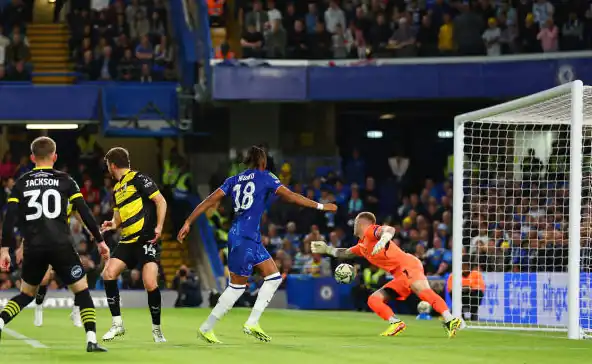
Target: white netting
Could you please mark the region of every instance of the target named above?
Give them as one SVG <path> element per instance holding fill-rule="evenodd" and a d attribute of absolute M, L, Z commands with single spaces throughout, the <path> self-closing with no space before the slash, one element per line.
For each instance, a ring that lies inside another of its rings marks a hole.
<path fill-rule="evenodd" d="M 463 223 L 464 269 L 470 267 L 481 272 L 485 285 L 484 293 L 476 280 L 472 281 L 472 291 L 465 286 L 471 284 L 467 278 L 463 283 L 463 312 L 471 327 L 536 329 L 543 330 L 566 330 L 568 321 L 568 272 L 570 147 L 571 95 L 568 88 L 564 94 L 538 100 L 534 104 L 510 111 L 487 115 L 476 120 L 464 122 L 464 180 Z M 592 169 L 592 101 L 592 88 L 584 87 L 583 161 L 581 245 L 580 322 L 584 330 L 592 327 L 591 233 L 592 195 L 591 177 Z"/>

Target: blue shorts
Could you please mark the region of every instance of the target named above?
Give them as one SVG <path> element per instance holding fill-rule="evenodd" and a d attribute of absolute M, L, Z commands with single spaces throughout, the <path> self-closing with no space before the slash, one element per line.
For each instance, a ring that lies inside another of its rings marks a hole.
<path fill-rule="evenodd" d="M 229 271 L 237 275 L 244 276 L 250 276 L 253 272 L 253 267 L 271 258 L 271 256 L 262 243 L 243 237 L 233 235 L 229 235 L 228 246 L 229 244 L 228 261 L 228 265 Z"/>

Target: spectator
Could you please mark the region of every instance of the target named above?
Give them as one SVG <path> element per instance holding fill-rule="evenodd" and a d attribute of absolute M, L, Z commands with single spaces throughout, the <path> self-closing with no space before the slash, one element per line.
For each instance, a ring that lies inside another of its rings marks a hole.
<path fill-rule="evenodd" d="M 130 36 L 130 30 L 129 25 L 127 22 L 124 14 L 118 14 L 116 18 L 116 22 L 114 27 L 113 32 L 114 37 L 120 37 L 121 35 Z"/>
<path fill-rule="evenodd" d="M 483 46 L 482 33 L 484 29 L 483 21 L 482 17 L 472 11 L 467 3 L 460 6 L 461 12 L 454 20 L 453 30 L 454 42 L 458 49 L 459 55 L 483 55 Z"/>
<path fill-rule="evenodd" d="M 246 30 L 243 34 L 241 38 L 241 45 L 243 49 L 243 56 L 246 58 L 260 58 L 262 54 L 263 39 L 263 35 L 258 31 L 255 25 L 249 23 Z"/>
<path fill-rule="evenodd" d="M 427 251 L 426 256 L 426 261 L 425 270 L 427 275 L 442 276 L 450 271 L 452 266 L 452 251 L 443 247 L 441 239 L 438 237 L 434 237 L 433 243 L 433 247 Z"/>
<path fill-rule="evenodd" d="M 268 20 L 270 22 L 274 22 L 272 21 L 279 20 L 281 23 L 282 17 L 282 16 L 281 12 L 277 9 L 276 10 L 276 5 L 275 0 L 268 0 L 267 3 L 268 12 L 267 10 Z"/>
<path fill-rule="evenodd" d="M 320 254 L 312 254 L 312 258 L 305 264 L 304 269 L 304 274 L 310 275 L 317 278 L 322 277 L 328 277 L 332 275 L 332 271 L 330 263 L 327 258 L 322 257 Z"/>
<path fill-rule="evenodd" d="M 12 153 L 8 150 L 4 155 L 0 164 L 0 179 L 7 179 L 13 177 L 15 174 L 17 166 L 14 162 Z"/>
<path fill-rule="evenodd" d="M 130 44 L 128 36 L 124 34 L 120 34 L 122 35 L 119 35 L 116 42 L 116 46 L 114 52 L 114 58 L 119 61 L 123 58 L 126 49 L 131 49 L 131 44 Z"/>
<path fill-rule="evenodd" d="M 8 81 L 6 77 L 6 73 L 5 66 L 2 64 L 0 64 L 0 82 Z"/>
<path fill-rule="evenodd" d="M 359 151 L 356 149 L 354 149 L 351 157 L 346 163 L 344 168 L 344 172 L 347 182 L 354 184 L 362 185 L 366 177 L 365 162 L 361 157 Z"/>
<path fill-rule="evenodd" d="M 308 43 L 308 39 L 307 34 L 304 29 L 304 26 L 301 20 L 296 20 L 294 24 L 294 31 L 289 33 L 288 44 L 288 53 L 290 58 L 299 59 L 307 59 L 309 54 Z"/>
<path fill-rule="evenodd" d="M 254 29 L 251 33 L 259 32 L 258 33 L 263 32 L 265 25 L 269 20 L 268 13 L 263 10 L 262 4 L 260 0 L 255 0 L 253 3 L 253 10 L 247 14 L 245 18 L 245 23 L 248 31 L 249 27 L 251 27 Z"/>
<path fill-rule="evenodd" d="M 81 47 L 77 48 L 74 53 L 75 53 L 75 58 L 78 64 L 79 63 L 83 63 L 86 53 L 89 51 L 94 61 L 94 51 L 92 47 L 91 39 L 87 37 L 88 38 L 84 38 Z"/>
<path fill-rule="evenodd" d="M 137 70 L 136 61 L 133 57 L 132 50 L 128 48 L 124 52 L 123 58 L 120 61 L 118 65 L 118 69 L 117 73 L 120 80 L 125 81 L 133 81 L 136 77 Z"/>
<path fill-rule="evenodd" d="M 22 175 L 28 172 L 32 169 L 30 160 L 28 156 L 24 155 L 20 157 L 20 159 L 15 172 L 15 178 L 19 178 Z"/>
<path fill-rule="evenodd" d="M 462 308 L 463 316 L 466 320 L 477 321 L 478 319 L 478 312 L 482 302 L 486 288 L 483 275 L 478 269 L 472 268 L 470 263 L 467 257 L 463 257 L 462 272 Z M 447 283 L 447 288 L 450 293 L 452 290 L 452 284 L 453 278 L 450 274 Z"/>
<path fill-rule="evenodd" d="M 333 48 L 333 58 L 338 59 L 343 59 L 347 58 L 350 51 L 353 39 L 348 39 L 345 33 L 341 24 L 337 24 L 335 32 L 332 36 Z"/>
<path fill-rule="evenodd" d="M 0 65 L 4 65 L 5 61 L 6 48 L 8 47 L 10 43 L 10 39 L 4 35 L 3 34 L 3 28 L 1 24 L 0 26 Z"/>
<path fill-rule="evenodd" d="M 151 83 L 157 80 L 154 80 L 153 73 L 152 73 L 149 65 L 145 63 L 144 62 L 141 66 L 140 73 L 141 71 L 139 81 L 143 83 Z"/>
<path fill-rule="evenodd" d="M 190 270 L 185 266 L 181 266 L 174 278 L 172 288 L 178 292 L 178 296 L 174 307 L 198 307 L 202 304 L 203 300 L 200 283 L 194 272 Z"/>
<path fill-rule="evenodd" d="M 283 28 L 288 32 L 288 36 L 290 36 L 290 33 L 294 31 L 294 25 L 298 17 L 296 13 L 296 8 L 294 4 L 292 3 L 288 3 L 286 7 L 286 13 L 283 17 L 282 20 Z"/>
<path fill-rule="evenodd" d="M 414 35 L 411 29 L 407 18 L 401 17 L 399 20 L 399 27 L 394 33 L 389 42 L 389 47 L 396 50 L 396 57 L 412 57 L 416 56 L 416 52 L 415 39 Z"/>
<path fill-rule="evenodd" d="M 329 33 L 336 33 L 337 29 L 337 25 L 341 25 L 343 29 L 346 25 L 345 14 L 338 4 L 336 0 L 331 0 L 329 3 L 329 8 L 325 11 L 324 18 L 326 28 Z"/>
<path fill-rule="evenodd" d="M 548 20 L 553 18 L 554 12 L 554 7 L 549 1 L 545 0 L 535 0 L 532 6 L 532 12 L 534 16 L 534 21 L 542 28 L 548 24 Z"/>
<path fill-rule="evenodd" d="M 135 55 L 138 60 L 143 64 L 145 63 L 149 63 L 153 60 L 154 56 L 154 51 L 152 46 L 147 35 L 144 35 L 135 50 Z"/>
<path fill-rule="evenodd" d="M 139 4 L 139 0 L 132 0 L 130 4 L 131 5 L 128 5 L 125 11 L 126 16 L 128 25 L 129 24 L 133 24 L 135 22 L 137 14 L 140 13 L 144 14 L 144 17 L 147 13 L 146 9 L 144 6 L 140 6 Z"/>
<path fill-rule="evenodd" d="M 167 36 L 163 35 L 160 38 L 160 42 L 155 46 L 154 51 L 154 60 L 157 65 L 161 67 L 164 67 L 172 64 L 174 59 L 174 53 L 172 47 L 168 42 Z"/>
<path fill-rule="evenodd" d="M 487 52 L 487 56 L 501 56 L 501 46 L 500 41 L 501 35 L 501 31 L 497 24 L 496 18 L 488 18 L 488 27 L 482 35 L 483 39 Z"/>
<path fill-rule="evenodd" d="M 541 46 L 543 52 L 553 52 L 558 51 L 558 40 L 559 32 L 557 27 L 554 23 L 552 18 L 548 18 L 545 25 L 539 32 L 536 39 L 540 40 Z"/>
<path fill-rule="evenodd" d="M 352 186 L 351 197 L 348 203 L 348 213 L 350 217 L 350 219 L 355 218 L 355 216 L 363 210 L 364 206 L 362 199 L 361 199 L 358 187 L 356 187 Z"/>
<path fill-rule="evenodd" d="M 130 30 L 130 37 L 133 39 L 139 39 L 149 34 L 150 32 L 150 23 L 147 17 L 145 12 L 141 11 L 136 13 L 135 20 L 131 23 Z"/>
<path fill-rule="evenodd" d="M 577 12 L 570 12 L 568 20 L 564 24 L 562 30 L 562 40 L 561 38 L 562 46 L 562 50 L 572 51 L 573 50 L 579 50 L 583 48 L 584 32 L 584 25 L 578 18 Z"/>
<path fill-rule="evenodd" d="M 306 32 L 309 34 L 313 34 L 315 31 L 316 25 L 319 20 L 319 17 L 317 7 L 315 3 L 309 3 L 308 6 L 308 11 L 305 17 Z"/>
<path fill-rule="evenodd" d="M 419 52 L 419 56 L 437 56 L 439 53 L 438 47 L 438 43 L 439 31 L 432 24 L 431 19 L 429 15 L 424 15 L 421 20 L 421 24 L 417 33 L 416 39 L 416 43 Z M 451 42 L 452 37 L 448 38 Z"/>
<path fill-rule="evenodd" d="M 538 38 L 539 32 L 538 27 L 534 21 L 534 17 L 532 14 L 528 14 L 525 19 L 524 26 L 518 37 L 520 45 L 522 52 L 527 53 L 535 53 L 541 51 L 541 43 Z"/>
<path fill-rule="evenodd" d="M 22 82 L 31 81 L 31 73 L 26 70 L 24 61 L 19 61 L 14 64 L 14 68 L 10 71 L 8 75 L 7 80 L 14 81 L 18 81 Z"/>
<path fill-rule="evenodd" d="M 81 187 L 80 191 L 85 201 L 91 208 L 95 205 L 100 203 L 100 193 L 97 188 L 93 186 L 92 180 L 87 176 L 84 180 L 83 186 Z"/>
<path fill-rule="evenodd" d="M 117 67 L 115 62 L 112 58 L 112 49 L 110 46 L 106 46 L 103 50 L 102 55 L 99 59 L 97 65 L 98 63 L 98 70 L 99 80 L 115 80 L 117 76 Z"/>
<path fill-rule="evenodd" d="M 266 31 L 265 36 L 265 46 L 267 58 L 285 58 L 286 53 L 287 41 L 287 36 L 286 31 L 282 28 L 282 24 L 280 19 L 274 19 L 270 21 L 271 25 L 270 29 Z"/>
<path fill-rule="evenodd" d="M 372 27 L 370 31 L 370 36 L 372 48 L 372 52 L 373 52 L 376 58 L 381 55 L 388 56 L 387 46 L 392 33 L 389 26 L 386 22 L 384 14 L 377 14 L 376 23 Z"/>
<path fill-rule="evenodd" d="M 162 36 L 166 35 L 166 30 L 164 20 L 160 18 L 160 16 L 158 12 L 154 11 L 151 18 L 150 25 L 150 35 L 158 39 Z"/>
<path fill-rule="evenodd" d="M 375 214 L 379 213 L 378 212 L 379 204 L 379 200 L 374 178 L 372 177 L 366 177 L 366 183 L 363 196 L 363 204 L 365 207 L 365 209 Z"/>
<path fill-rule="evenodd" d="M 310 55 L 312 59 L 327 59 L 331 58 L 332 51 L 332 43 L 331 34 L 325 30 L 325 26 L 322 22 L 318 22 L 315 29 L 315 33 L 310 36 L 310 45 L 311 51 Z"/>
<path fill-rule="evenodd" d="M 109 44 L 107 40 L 107 38 L 103 37 L 99 40 L 98 44 L 95 45 L 93 52 L 93 54 L 96 60 L 98 60 L 103 54 L 104 48 Z"/>
<path fill-rule="evenodd" d="M 14 34 L 12 43 L 6 48 L 6 62 L 9 66 L 14 65 L 20 62 L 27 62 L 30 58 L 30 51 L 28 46 L 22 42 L 21 36 L 17 34 Z"/>

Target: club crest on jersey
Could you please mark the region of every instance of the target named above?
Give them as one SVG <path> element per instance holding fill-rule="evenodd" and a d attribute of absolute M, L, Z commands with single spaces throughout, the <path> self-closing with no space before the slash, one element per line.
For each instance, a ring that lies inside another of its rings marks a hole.
<path fill-rule="evenodd" d="M 72 278 L 77 279 L 81 278 L 83 274 L 83 270 L 81 266 L 79 265 L 77 265 L 73 267 L 72 266 L 71 273 Z"/>

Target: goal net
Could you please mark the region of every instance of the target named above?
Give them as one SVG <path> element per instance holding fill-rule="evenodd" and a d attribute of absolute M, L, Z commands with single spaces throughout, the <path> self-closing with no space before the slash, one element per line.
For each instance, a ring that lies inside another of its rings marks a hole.
<path fill-rule="evenodd" d="M 580 80 L 539 93 L 482 110 L 458 116 L 455 120 L 454 221 L 453 278 L 452 289 L 454 314 L 463 316 L 469 328 L 557 331 L 567 331 L 570 338 L 581 339 L 592 326 L 592 274 L 591 270 L 592 202 L 592 103 L 592 87 L 583 86 Z"/>

